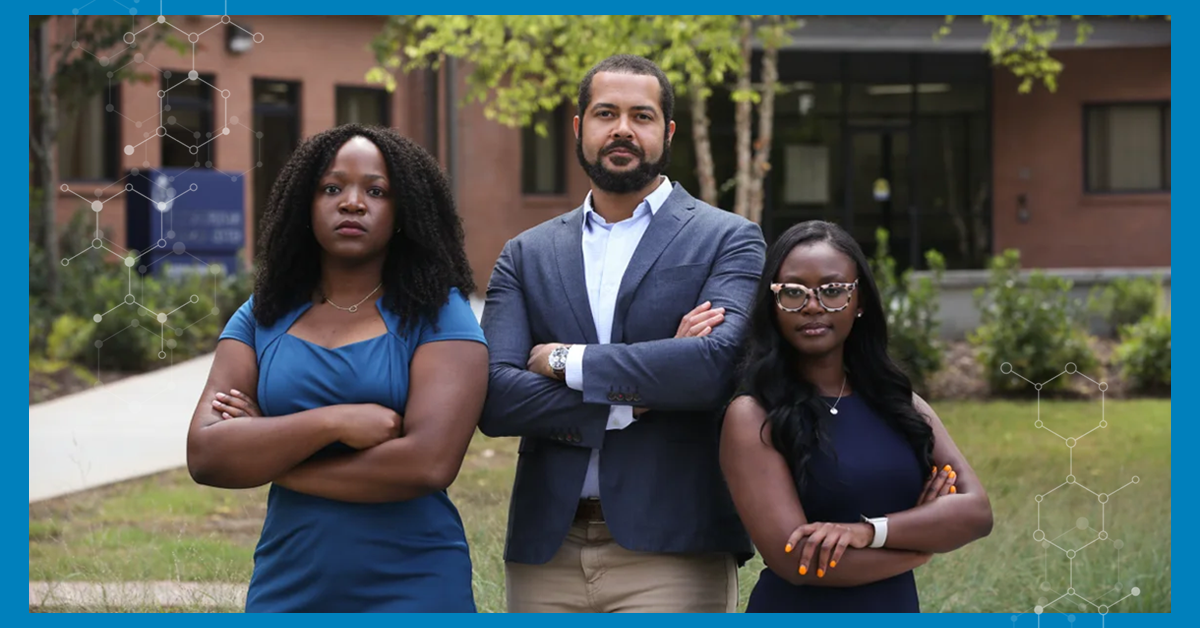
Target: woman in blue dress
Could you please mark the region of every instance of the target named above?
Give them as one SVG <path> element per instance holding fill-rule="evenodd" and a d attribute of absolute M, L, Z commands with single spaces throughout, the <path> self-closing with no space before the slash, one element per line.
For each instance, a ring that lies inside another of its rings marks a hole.
<path fill-rule="evenodd" d="M 791 227 L 770 247 L 751 319 L 739 395 L 728 407 L 722 428 L 720 461 L 738 511 L 767 567 L 761 574 L 748 603 L 747 612 L 920 612 L 913 570 L 938 553 L 949 552 L 990 533 L 993 513 L 982 485 L 932 409 L 913 390 L 910 381 L 888 356 L 886 318 L 867 260 L 857 243 L 840 226 L 813 220 Z"/>
<path fill-rule="evenodd" d="M 435 160 L 417 145 L 388 129 L 347 125 L 314 136 L 297 149 L 275 183 L 262 222 L 254 294 L 234 315 L 219 338 L 211 371 L 188 434 L 188 467 L 197 483 L 226 488 L 249 488 L 271 483 L 266 517 L 255 555 L 246 608 L 247 612 L 475 611 L 471 563 L 461 518 L 445 491 L 457 475 L 487 395 L 488 359 L 484 337 L 465 296 L 473 290 L 460 224 L 446 179 Z"/>

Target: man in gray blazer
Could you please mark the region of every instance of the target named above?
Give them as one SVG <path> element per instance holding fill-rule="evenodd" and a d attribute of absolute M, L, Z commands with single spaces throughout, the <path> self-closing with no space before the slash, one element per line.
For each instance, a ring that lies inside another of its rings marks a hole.
<path fill-rule="evenodd" d="M 508 608 L 510 612 L 663 611 L 731 612 L 737 606 L 737 566 L 754 552 L 734 508 L 718 464 L 719 420 L 733 391 L 735 362 L 764 262 L 765 245 L 758 225 L 699 201 L 661 175 L 669 161 L 674 97 L 670 83 L 655 63 L 623 54 L 599 63 L 581 81 L 575 129 L 577 155 L 593 186 L 582 206 L 520 234 L 505 245 L 490 280 L 482 322 L 491 353 L 489 392 L 480 428 L 488 436 L 521 436 L 505 549 Z"/>

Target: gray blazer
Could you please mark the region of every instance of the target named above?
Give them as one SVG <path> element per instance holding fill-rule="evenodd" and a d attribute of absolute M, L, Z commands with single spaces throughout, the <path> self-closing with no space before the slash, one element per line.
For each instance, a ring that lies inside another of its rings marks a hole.
<path fill-rule="evenodd" d="M 718 464 L 719 423 L 734 386 L 735 362 L 764 262 L 765 244 L 759 225 L 695 199 L 677 183 L 639 243 L 619 286 L 610 344 L 598 345 L 587 293 L 582 252 L 582 206 L 524 232 L 506 244 L 491 276 L 482 321 L 490 352 L 490 384 L 480 427 L 487 436 L 521 436 L 508 525 L 505 560 L 540 565 L 552 558 L 568 534 L 579 500 L 592 448 L 600 448 L 600 491 L 606 522 L 615 540 L 625 549 L 650 552 L 730 552 L 745 560 L 754 550 L 735 510 Z M 589 345 L 583 359 L 583 393 L 525 369 L 532 346 L 552 342 Z M 705 301 L 726 309 L 725 320 L 704 338 L 673 339 L 683 314 Z M 650 409 L 624 430 L 606 431 L 609 407 L 617 403 Z"/>

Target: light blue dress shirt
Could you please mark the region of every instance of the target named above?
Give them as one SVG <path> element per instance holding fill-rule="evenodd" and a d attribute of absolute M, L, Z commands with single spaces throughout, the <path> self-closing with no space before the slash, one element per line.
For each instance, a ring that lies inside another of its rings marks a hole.
<path fill-rule="evenodd" d="M 645 232 L 659 209 L 670 195 L 673 188 L 669 180 L 664 176 L 660 185 L 639 204 L 630 218 L 610 224 L 594 210 L 591 192 L 585 198 L 582 243 L 587 292 L 599 343 L 608 344 L 611 339 L 612 324 L 619 288 L 628 265 Z M 568 353 L 565 375 L 566 384 L 573 389 L 583 391 L 583 356 L 587 345 L 573 345 Z M 599 448 L 592 452 L 581 497 L 599 497 Z M 634 422 L 633 406 L 613 404 L 610 408 L 607 430 L 623 429 Z"/>

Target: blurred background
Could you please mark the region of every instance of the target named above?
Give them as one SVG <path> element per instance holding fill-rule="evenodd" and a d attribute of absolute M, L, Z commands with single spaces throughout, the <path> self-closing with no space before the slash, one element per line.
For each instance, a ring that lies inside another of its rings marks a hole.
<path fill-rule="evenodd" d="M 888 305 L 894 353 L 938 412 L 991 493 L 998 526 L 990 537 L 918 570 L 925 611 L 970 611 L 1071 613 L 1170 612 L 1170 300 L 1171 24 L 1166 16 L 141 16 L 133 14 L 30 17 L 30 610 L 239 610 L 265 508 L 265 489 L 224 491 L 195 486 L 183 469 L 185 433 L 223 323 L 251 293 L 258 220 L 277 174 L 301 139 L 347 121 L 390 126 L 422 144 L 442 162 L 454 185 L 476 283 L 483 287 L 506 240 L 581 203 L 589 184 L 575 160 L 571 124 L 578 81 L 590 65 L 616 52 L 643 54 L 666 68 L 677 90 L 671 176 L 698 197 L 760 223 L 769 242 L 798 221 L 820 218 L 846 226 L 868 253 Z M 475 563 L 480 610 L 503 611 L 502 541 L 517 444 L 478 435 L 451 494 L 465 517 Z M 757 558 L 742 570 L 743 605 L 762 565 Z M 1070 472 L 1081 486 L 1061 485 Z"/>

